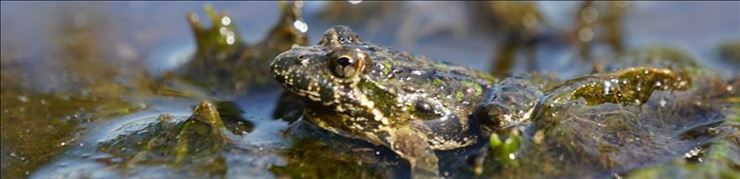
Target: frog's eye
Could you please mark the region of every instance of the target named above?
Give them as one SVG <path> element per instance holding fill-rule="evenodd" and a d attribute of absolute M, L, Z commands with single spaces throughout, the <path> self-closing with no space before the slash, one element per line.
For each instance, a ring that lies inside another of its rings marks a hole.
<path fill-rule="evenodd" d="M 331 54 L 329 60 L 329 67 L 333 75 L 342 78 L 349 78 L 355 76 L 361 72 L 364 68 L 365 58 L 364 60 L 365 55 L 360 52 L 352 50 L 346 50 L 338 50 Z"/>

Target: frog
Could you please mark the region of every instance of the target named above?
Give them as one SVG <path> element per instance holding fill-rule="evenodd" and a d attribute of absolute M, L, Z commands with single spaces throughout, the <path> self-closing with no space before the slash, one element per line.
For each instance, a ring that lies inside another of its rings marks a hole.
<path fill-rule="evenodd" d="M 288 93 L 296 94 L 305 104 L 303 119 L 324 129 L 342 136 L 366 141 L 372 144 L 387 147 L 410 163 L 412 176 L 423 178 L 439 176 L 438 161 L 435 151 L 447 151 L 471 146 L 485 140 L 487 135 L 496 130 L 510 128 L 526 124 L 538 100 L 543 93 L 522 77 L 509 77 L 499 80 L 479 71 L 470 68 L 432 60 L 422 55 L 415 55 L 361 40 L 360 36 L 347 26 L 338 25 L 328 29 L 317 44 L 309 46 L 295 46 L 275 57 L 271 63 L 271 70 L 276 79 Z"/>

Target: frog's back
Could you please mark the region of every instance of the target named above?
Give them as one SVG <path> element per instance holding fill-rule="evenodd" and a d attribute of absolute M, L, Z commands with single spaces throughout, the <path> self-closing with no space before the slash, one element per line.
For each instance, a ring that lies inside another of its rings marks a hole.
<path fill-rule="evenodd" d="M 464 67 L 436 62 L 422 56 L 414 56 L 408 53 L 378 46 L 370 43 L 363 42 L 358 45 L 370 56 L 372 60 L 368 77 L 372 82 L 377 83 L 398 96 L 398 104 L 413 105 L 409 121 L 414 127 L 427 135 L 431 147 L 437 150 L 448 150 L 471 145 L 478 141 L 480 134 L 478 129 L 471 120 L 471 116 L 483 101 L 486 93 L 490 88 L 491 81 L 480 72 Z"/>

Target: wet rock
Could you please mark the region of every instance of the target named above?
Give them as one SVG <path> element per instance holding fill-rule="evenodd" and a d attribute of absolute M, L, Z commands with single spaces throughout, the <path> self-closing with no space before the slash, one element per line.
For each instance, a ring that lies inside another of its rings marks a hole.
<path fill-rule="evenodd" d="M 628 104 L 641 104 L 647 101 L 647 100 L 653 92 L 659 90 L 663 91 L 674 90 L 687 90 L 691 85 L 691 78 L 687 73 L 674 71 L 669 69 L 644 67 L 630 68 L 620 71 L 608 74 L 599 74 L 568 81 L 551 92 L 552 97 L 545 102 L 548 105 L 580 99 L 585 100 L 588 105 L 593 105 L 605 103 Z"/>
<path fill-rule="evenodd" d="M 308 41 L 306 33 L 308 27 L 302 19 L 301 14 L 302 2 L 283 4 L 281 17 L 276 24 L 268 33 L 263 40 L 255 44 L 247 44 L 242 41 L 233 19 L 224 13 L 217 14 L 211 6 L 206 6 L 206 13 L 214 25 L 209 28 L 202 27 L 199 18 L 195 13 L 189 13 L 188 18 L 196 38 L 197 51 L 193 59 L 177 72 L 194 84 L 208 88 L 212 92 L 218 94 L 239 94 L 254 86 L 261 86 L 275 84 L 269 71 L 269 61 L 278 54 L 289 49 L 294 45 L 305 45 Z"/>
<path fill-rule="evenodd" d="M 708 96 L 703 94 L 712 93 L 721 93 L 727 95 L 727 91 L 707 85 L 710 80 L 703 78 L 697 85 L 691 83 L 691 78 L 668 69 L 652 68 L 631 68 L 611 73 L 593 75 L 571 80 L 549 92 L 535 118 L 536 128 L 544 132 L 544 144 L 548 150 L 568 160 L 571 166 L 590 166 L 597 170 L 616 172 L 626 171 L 646 164 L 664 162 L 678 156 L 719 136 L 726 135 L 730 130 L 723 124 L 730 114 L 728 103 L 723 101 L 721 95 Z"/>
<path fill-rule="evenodd" d="M 213 61 L 218 61 L 225 60 L 231 55 L 238 55 L 246 45 L 242 40 L 241 36 L 236 28 L 235 23 L 232 23 L 233 19 L 224 12 L 219 13 L 214 10 L 212 6 L 206 5 L 204 8 L 208 19 L 212 22 L 212 27 L 207 28 L 202 25 L 200 17 L 194 13 L 188 13 L 188 20 L 195 37 L 197 49 L 197 58 L 213 58 Z M 200 62 L 205 63 L 210 62 L 207 60 L 203 60 Z"/>
<path fill-rule="evenodd" d="M 241 116 L 245 112 L 234 103 L 229 101 L 220 101 L 215 103 L 217 107 L 219 115 L 223 122 L 226 128 L 233 133 L 239 135 L 243 135 L 251 132 L 254 128 L 254 124 Z"/>
<path fill-rule="evenodd" d="M 533 125 L 525 127 L 522 131 L 518 150 L 514 154 L 517 165 L 510 165 L 494 152 L 486 158 L 481 169 L 482 177 L 500 178 L 585 177 L 601 178 L 618 176 L 638 168 L 683 159 L 688 154 L 694 155 L 698 149 L 729 137 L 730 141 L 736 141 L 737 135 L 736 104 L 732 100 L 738 97 L 734 88 L 740 84 L 736 78 L 726 79 L 703 76 L 691 76 L 692 84 L 684 87 L 672 86 L 654 89 L 650 94 L 634 95 L 637 89 L 628 85 L 609 91 L 619 98 L 606 98 L 611 95 L 604 96 L 604 88 L 595 88 L 586 84 L 593 83 L 602 83 L 616 77 L 636 76 L 628 74 L 636 68 L 583 77 L 570 80 L 547 91 L 547 95 L 536 110 L 533 119 Z M 639 74 L 644 83 L 677 78 L 669 72 L 647 78 Z M 498 135 L 503 139 L 490 138 L 492 149 L 502 151 L 505 136 Z M 638 176 L 669 176 L 661 169 L 662 175 L 635 175 Z M 630 101 L 634 99 L 647 99 L 639 103 Z M 589 93 L 577 93 L 588 88 Z M 734 161 L 736 153 L 728 157 Z M 737 166 L 731 163 L 729 168 Z M 658 69 L 646 67 L 642 69 Z"/>
<path fill-rule="evenodd" d="M 193 175 L 222 176 L 226 173 L 226 159 L 220 152 L 231 142 L 227 136 L 227 130 L 214 104 L 204 101 L 197 105 L 193 111 L 193 115 L 184 120 L 179 120 L 168 114 L 163 114 L 158 117 L 156 122 L 151 123 L 142 129 L 129 134 L 122 134 L 111 140 L 101 143 L 100 151 L 110 154 L 122 159 L 121 167 L 136 170 L 146 166 L 157 166 L 162 165 L 172 167 L 179 171 L 186 172 Z"/>

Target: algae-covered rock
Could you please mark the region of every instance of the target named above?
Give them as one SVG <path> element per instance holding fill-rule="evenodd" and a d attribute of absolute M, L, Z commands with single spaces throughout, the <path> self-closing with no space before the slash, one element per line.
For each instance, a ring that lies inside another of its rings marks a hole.
<path fill-rule="evenodd" d="M 593 75 L 569 81 L 549 92 L 535 118 L 537 130 L 545 135 L 543 142 L 550 150 L 567 159 L 579 159 L 575 161 L 569 161 L 569 165 L 584 165 L 591 166 L 598 170 L 617 172 L 629 170 L 646 164 L 665 162 L 731 131 L 723 122 L 733 113 L 725 99 L 734 92 L 725 89 L 713 87 L 711 83 L 722 80 L 703 77 L 691 77 L 673 70 L 661 68 L 642 67 L 627 69 L 610 73 Z M 697 85 L 691 83 L 692 79 L 701 79 Z"/>
<path fill-rule="evenodd" d="M 208 19 L 212 22 L 212 26 L 209 28 L 204 27 L 201 23 L 200 17 L 196 14 L 192 12 L 188 14 L 188 20 L 194 33 L 197 49 L 197 56 L 204 58 L 213 58 L 217 61 L 224 60 L 231 55 L 238 55 L 245 46 L 246 45 L 242 40 L 240 35 L 233 20 L 224 12 L 219 13 L 210 5 L 206 5 L 204 8 Z M 200 61 L 204 63 L 208 61 Z"/>
<path fill-rule="evenodd" d="M 485 160 L 480 172 L 482 177 L 503 178 L 582 177 L 591 178 L 617 177 L 632 170 L 683 158 L 686 154 L 732 135 L 730 142 L 737 139 L 737 118 L 736 89 L 740 84 L 737 79 L 724 79 L 717 77 L 701 76 L 678 69 L 661 68 L 646 66 L 590 75 L 570 80 L 548 90 L 533 114 L 532 124 L 521 128 L 521 136 L 516 144 L 517 148 L 507 147 L 506 142 L 517 130 L 507 136 L 492 135 L 490 139 L 491 152 Z M 666 175 L 646 175 L 650 176 L 668 176 Z M 727 165 L 732 168 L 738 165 Z"/>
<path fill-rule="evenodd" d="M 606 74 L 598 74 L 567 81 L 558 88 L 551 92 L 552 96 L 545 103 L 551 105 L 557 103 L 566 102 L 579 99 L 584 99 L 589 105 L 593 105 L 605 103 L 628 104 L 641 104 L 645 102 L 654 91 L 685 90 L 691 86 L 691 78 L 687 73 L 661 68 L 638 67 L 636 68 L 630 68 L 617 72 Z"/>
<path fill-rule="evenodd" d="M 234 19 L 224 13 L 218 13 L 209 5 L 204 8 L 213 25 L 208 28 L 202 26 L 199 17 L 192 12 L 187 16 L 196 38 L 197 50 L 195 57 L 177 72 L 193 83 L 210 89 L 210 91 L 227 94 L 239 93 L 253 86 L 260 86 L 274 83 L 269 72 L 269 61 L 279 53 L 289 49 L 295 44 L 300 45 L 306 45 L 308 39 L 306 34 L 308 27 L 302 19 L 301 14 L 302 2 L 283 4 L 281 17 L 268 33 L 263 40 L 255 44 L 248 44 L 244 43 L 236 27 Z"/>
<path fill-rule="evenodd" d="M 121 158 L 124 163 L 123 167 L 133 169 L 144 166 L 168 166 L 183 172 L 189 172 L 196 175 L 224 175 L 226 171 L 226 161 L 221 152 L 231 142 L 227 136 L 228 131 L 225 126 L 215 105 L 206 101 L 197 105 L 193 111 L 193 115 L 184 120 L 179 120 L 170 114 L 163 114 L 159 116 L 156 122 L 151 123 L 142 129 L 128 134 L 120 135 L 113 139 L 102 143 L 99 150 Z"/>

